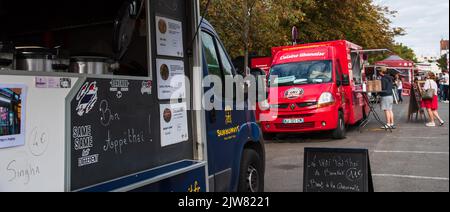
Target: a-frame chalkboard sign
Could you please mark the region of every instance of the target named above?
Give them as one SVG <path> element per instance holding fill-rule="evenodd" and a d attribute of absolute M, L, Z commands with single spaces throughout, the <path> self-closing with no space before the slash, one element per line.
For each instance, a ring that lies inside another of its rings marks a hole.
<path fill-rule="evenodd" d="M 416 115 L 415 119 L 416 121 L 419 119 L 419 115 L 425 122 L 426 120 L 425 113 L 421 106 L 422 101 L 421 92 L 422 94 L 420 87 L 418 83 L 414 83 L 412 86 L 408 114 L 408 120 L 409 122 L 412 121 L 414 115 Z"/>
<path fill-rule="evenodd" d="M 367 149 L 340 149 L 318 148 L 305 148 L 304 163 L 304 192 L 374 192 L 374 189 L 370 164 L 369 153 Z"/>

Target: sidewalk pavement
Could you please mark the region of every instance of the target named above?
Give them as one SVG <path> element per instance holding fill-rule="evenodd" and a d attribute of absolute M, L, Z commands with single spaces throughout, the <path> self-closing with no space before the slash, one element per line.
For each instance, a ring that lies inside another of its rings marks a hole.
<path fill-rule="evenodd" d="M 396 120 L 397 129 L 392 133 L 381 130 L 379 124 L 373 119 L 361 134 L 355 126 L 350 129 L 346 140 L 333 140 L 323 133 L 303 135 L 289 135 L 278 141 L 269 141 L 266 146 L 267 156 L 266 191 L 279 192 L 289 191 L 294 192 L 300 192 L 303 188 L 303 154 L 305 147 L 348 148 L 362 148 L 369 149 L 373 176 L 376 191 L 381 192 L 449 192 L 449 104 L 441 103 L 439 113 L 447 123 L 444 127 L 427 128 L 422 120 L 408 123 L 408 104 L 396 105 L 394 109 Z"/>

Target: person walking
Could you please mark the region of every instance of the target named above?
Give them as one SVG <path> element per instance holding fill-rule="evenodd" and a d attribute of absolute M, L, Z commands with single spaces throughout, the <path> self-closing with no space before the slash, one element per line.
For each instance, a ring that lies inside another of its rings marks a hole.
<path fill-rule="evenodd" d="M 400 74 L 397 74 L 396 76 L 395 83 L 397 87 L 399 102 L 399 104 L 402 104 L 403 102 L 403 95 L 402 97 L 403 91 L 403 82 L 401 78 Z"/>
<path fill-rule="evenodd" d="M 423 88 L 424 93 L 425 92 L 431 89 L 432 89 L 434 93 L 433 98 L 429 99 L 423 99 L 422 103 L 422 107 L 426 109 L 430 118 L 430 122 L 425 125 L 428 127 L 436 127 L 436 122 L 435 124 L 436 118 L 439 122 L 440 126 L 442 126 L 446 123 L 440 118 L 438 111 L 439 102 L 438 97 L 438 86 L 436 82 L 436 76 L 433 72 L 429 72 L 427 76 L 427 79 Z"/>
<path fill-rule="evenodd" d="M 449 75 L 448 70 L 444 70 L 446 71 L 443 71 L 443 87 L 442 85 L 443 89 L 443 95 L 444 99 L 442 100 L 446 103 L 449 103 Z"/>
<path fill-rule="evenodd" d="M 439 102 L 444 102 L 444 81 L 443 74 L 440 74 L 438 79 L 436 81 L 439 87 L 438 98 Z"/>
<path fill-rule="evenodd" d="M 380 72 L 382 85 L 382 93 L 380 94 L 381 98 L 381 107 L 385 114 L 387 122 L 387 125 L 382 127 L 382 129 L 396 129 L 394 118 L 393 108 L 394 100 L 394 95 L 393 91 L 394 83 L 394 79 L 388 73 L 388 72 L 387 68 L 383 67 L 382 68 Z"/>

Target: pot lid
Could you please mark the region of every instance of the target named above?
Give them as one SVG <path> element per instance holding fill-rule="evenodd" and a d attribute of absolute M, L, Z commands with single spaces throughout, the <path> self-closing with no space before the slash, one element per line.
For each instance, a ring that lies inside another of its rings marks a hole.
<path fill-rule="evenodd" d="M 18 46 L 20 47 L 16 47 L 17 52 L 23 54 L 40 54 L 38 53 L 47 54 L 52 54 L 52 51 L 49 49 L 44 47 L 36 46 Z"/>
<path fill-rule="evenodd" d="M 136 26 L 136 22 L 142 10 L 144 1 L 142 0 L 127 0 L 122 6 L 119 12 L 117 17 L 114 22 L 114 29 L 113 48 L 116 60 L 120 60 L 126 52 L 132 40 L 132 37 Z"/>
<path fill-rule="evenodd" d="M 111 58 L 103 56 L 94 56 L 90 55 L 92 56 L 72 56 L 70 59 L 71 62 L 112 62 Z"/>
<path fill-rule="evenodd" d="M 19 46 L 21 47 L 16 47 L 17 57 L 20 58 L 43 58 L 47 59 L 53 56 L 53 54 L 52 50 L 49 49 L 44 47 L 36 46 Z"/>

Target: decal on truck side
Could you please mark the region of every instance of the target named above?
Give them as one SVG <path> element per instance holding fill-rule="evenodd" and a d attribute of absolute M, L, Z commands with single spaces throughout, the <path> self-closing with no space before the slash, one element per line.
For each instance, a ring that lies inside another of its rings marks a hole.
<path fill-rule="evenodd" d="M 302 53 L 289 55 L 285 55 L 280 57 L 280 61 L 285 60 L 298 58 L 307 57 L 322 57 L 327 53 L 323 52 L 318 52 L 314 53 Z"/>
<path fill-rule="evenodd" d="M 240 126 L 236 126 L 236 127 L 226 129 L 218 130 L 217 131 L 217 135 L 219 138 L 224 137 L 225 142 L 226 141 L 236 138 L 237 133 L 239 133 L 239 130 Z"/>
<path fill-rule="evenodd" d="M 96 81 L 91 83 L 87 82 L 81 89 L 77 95 L 76 100 L 77 102 L 78 100 L 78 104 L 76 108 L 77 114 L 80 116 L 84 116 L 82 115 L 87 114 L 92 110 L 96 103 L 98 99 L 97 92 L 98 94 L 98 89 Z"/>

